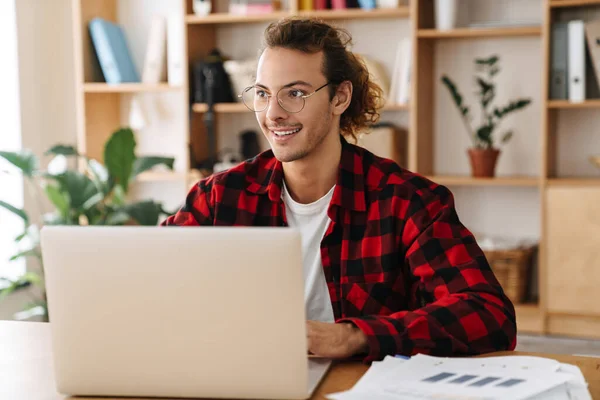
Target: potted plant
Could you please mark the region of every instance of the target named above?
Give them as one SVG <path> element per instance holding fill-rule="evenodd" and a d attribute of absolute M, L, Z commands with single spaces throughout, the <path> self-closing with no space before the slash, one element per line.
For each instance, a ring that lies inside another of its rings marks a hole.
<path fill-rule="evenodd" d="M 470 159 L 473 177 L 495 177 L 495 170 L 500 151 L 497 145 L 498 141 L 496 134 L 499 130 L 500 121 L 511 113 L 523 109 L 532 102 L 530 98 L 522 98 L 511 101 L 503 107 L 491 106 L 496 94 L 496 84 L 493 79 L 500 72 L 498 55 L 487 58 L 479 58 L 475 59 L 476 70 L 480 73 L 475 78 L 478 88 L 477 94 L 481 108 L 481 123 L 474 128 L 472 124 L 472 118 L 469 107 L 464 104 L 462 95 L 458 90 L 456 85 L 448 76 L 443 75 L 441 79 L 443 83 L 449 91 L 464 123 L 467 132 L 472 143 L 472 147 L 467 150 Z M 506 131 L 500 134 L 500 143 L 505 145 L 512 137 L 513 131 Z"/>
<path fill-rule="evenodd" d="M 73 146 L 55 145 L 44 154 L 54 157 L 46 170 L 39 169 L 39 159 L 28 150 L 17 152 L 0 152 L 0 157 L 5 159 L 22 173 L 31 192 L 36 198 L 42 224 L 63 225 L 123 225 L 128 224 L 157 225 L 161 215 L 170 213 L 164 210 L 160 203 L 150 200 L 135 202 L 128 201 L 127 197 L 131 184 L 139 174 L 161 164 L 172 171 L 174 162 L 174 158 L 152 156 L 136 158 L 135 151 L 136 144 L 133 132 L 128 127 L 115 131 L 105 144 L 103 157 L 104 164 L 78 153 Z M 0 206 L 12 212 L 24 221 L 25 231 L 15 239 L 21 250 L 10 259 L 11 261 L 27 257 L 36 259 L 38 265 L 15 280 L 3 279 L 4 287 L 0 292 L 0 300 L 13 293 L 34 286 L 38 287 L 31 294 L 32 300 L 19 315 L 18 319 L 26 319 L 35 317 L 48 322 L 45 291 L 43 285 L 44 271 L 39 239 L 39 228 L 25 211 L 0 200 Z M 85 166 L 83 171 L 67 168 L 67 157 L 72 157 Z M 54 209 L 50 212 L 44 212 L 42 199 L 43 193 Z"/>

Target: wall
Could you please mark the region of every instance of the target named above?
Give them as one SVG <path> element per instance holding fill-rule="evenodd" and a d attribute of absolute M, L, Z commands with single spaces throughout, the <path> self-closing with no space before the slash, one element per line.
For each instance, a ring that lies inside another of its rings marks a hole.
<path fill-rule="evenodd" d="M 31 150 L 45 162 L 49 161 L 42 157 L 44 151 L 58 142 L 75 144 L 76 133 L 75 118 L 71 18 L 70 0 L 41 1 L 37 0 L 16 0 L 16 20 L 18 52 L 20 104 L 20 118 L 22 146 Z M 0 303 L 0 319 L 10 319 L 15 311 L 19 311 L 28 300 L 26 293 L 22 293 Z M 24 200 L 25 209 L 33 216 L 38 216 L 37 205 L 33 198 L 26 193 Z"/>

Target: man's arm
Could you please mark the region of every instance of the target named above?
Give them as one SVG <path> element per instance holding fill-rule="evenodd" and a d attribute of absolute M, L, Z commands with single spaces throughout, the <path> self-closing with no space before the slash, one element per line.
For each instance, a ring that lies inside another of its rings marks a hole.
<path fill-rule="evenodd" d="M 186 197 L 185 203 L 181 209 L 175 214 L 167 218 L 160 226 L 188 226 L 213 225 L 213 206 L 210 201 L 211 195 L 212 182 L 210 178 L 207 180 L 202 180 L 189 191 Z"/>
<path fill-rule="evenodd" d="M 414 282 L 408 293 L 414 293 L 413 304 L 425 304 L 411 311 L 400 311 L 387 316 L 376 315 L 339 320 L 338 322 L 353 322 L 366 336 L 370 353 L 365 361 L 380 359 L 387 355 L 399 354 L 410 355 L 421 353 L 441 356 L 478 354 L 502 350 L 513 350 L 516 344 L 516 324 L 514 306 L 504 293 L 489 266 L 482 251 L 469 230 L 464 227 L 457 216 L 452 195 L 448 189 L 440 186 L 427 195 L 414 195 L 408 210 L 408 215 L 401 235 L 404 251 L 406 269 L 411 273 Z"/>

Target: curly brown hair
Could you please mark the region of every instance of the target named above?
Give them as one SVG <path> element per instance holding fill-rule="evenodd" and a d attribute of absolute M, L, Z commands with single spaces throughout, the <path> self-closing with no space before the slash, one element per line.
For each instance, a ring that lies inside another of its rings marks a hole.
<path fill-rule="evenodd" d="M 349 32 L 342 28 L 332 26 L 319 19 L 309 18 L 289 17 L 270 24 L 265 31 L 264 44 L 266 48 L 283 48 L 295 50 L 310 54 L 314 54 L 322 51 L 324 55 L 323 75 L 334 84 L 329 86 L 330 99 L 332 99 L 339 84 L 345 81 L 351 82 L 353 87 L 353 95 L 349 106 L 341 116 L 340 123 L 341 134 L 356 139 L 357 134 L 379 120 L 379 114 L 378 110 L 382 104 L 382 90 L 370 77 L 365 63 L 356 55 L 346 48 L 352 44 L 352 38 Z"/>

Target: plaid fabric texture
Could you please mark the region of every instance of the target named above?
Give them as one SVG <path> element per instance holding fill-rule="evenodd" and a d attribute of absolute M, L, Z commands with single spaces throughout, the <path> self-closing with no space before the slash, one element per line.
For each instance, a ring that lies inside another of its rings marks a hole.
<path fill-rule="evenodd" d="M 342 154 L 337 182 L 328 212 L 331 223 L 321 243 L 322 262 L 336 321 L 353 323 L 367 335 L 370 351 L 363 361 L 379 360 L 387 355 L 424 353 L 441 356 L 478 354 L 502 350 L 513 350 L 516 344 L 516 324 L 514 307 L 501 288 L 473 235 L 458 219 L 451 191 L 401 167 L 391 161 L 379 158 L 342 138 Z M 285 209 L 281 196 L 283 169 L 270 150 L 236 167 L 202 180 L 190 191 L 183 208 L 161 225 L 195 226 L 200 225 L 227 226 L 286 226 Z"/>

